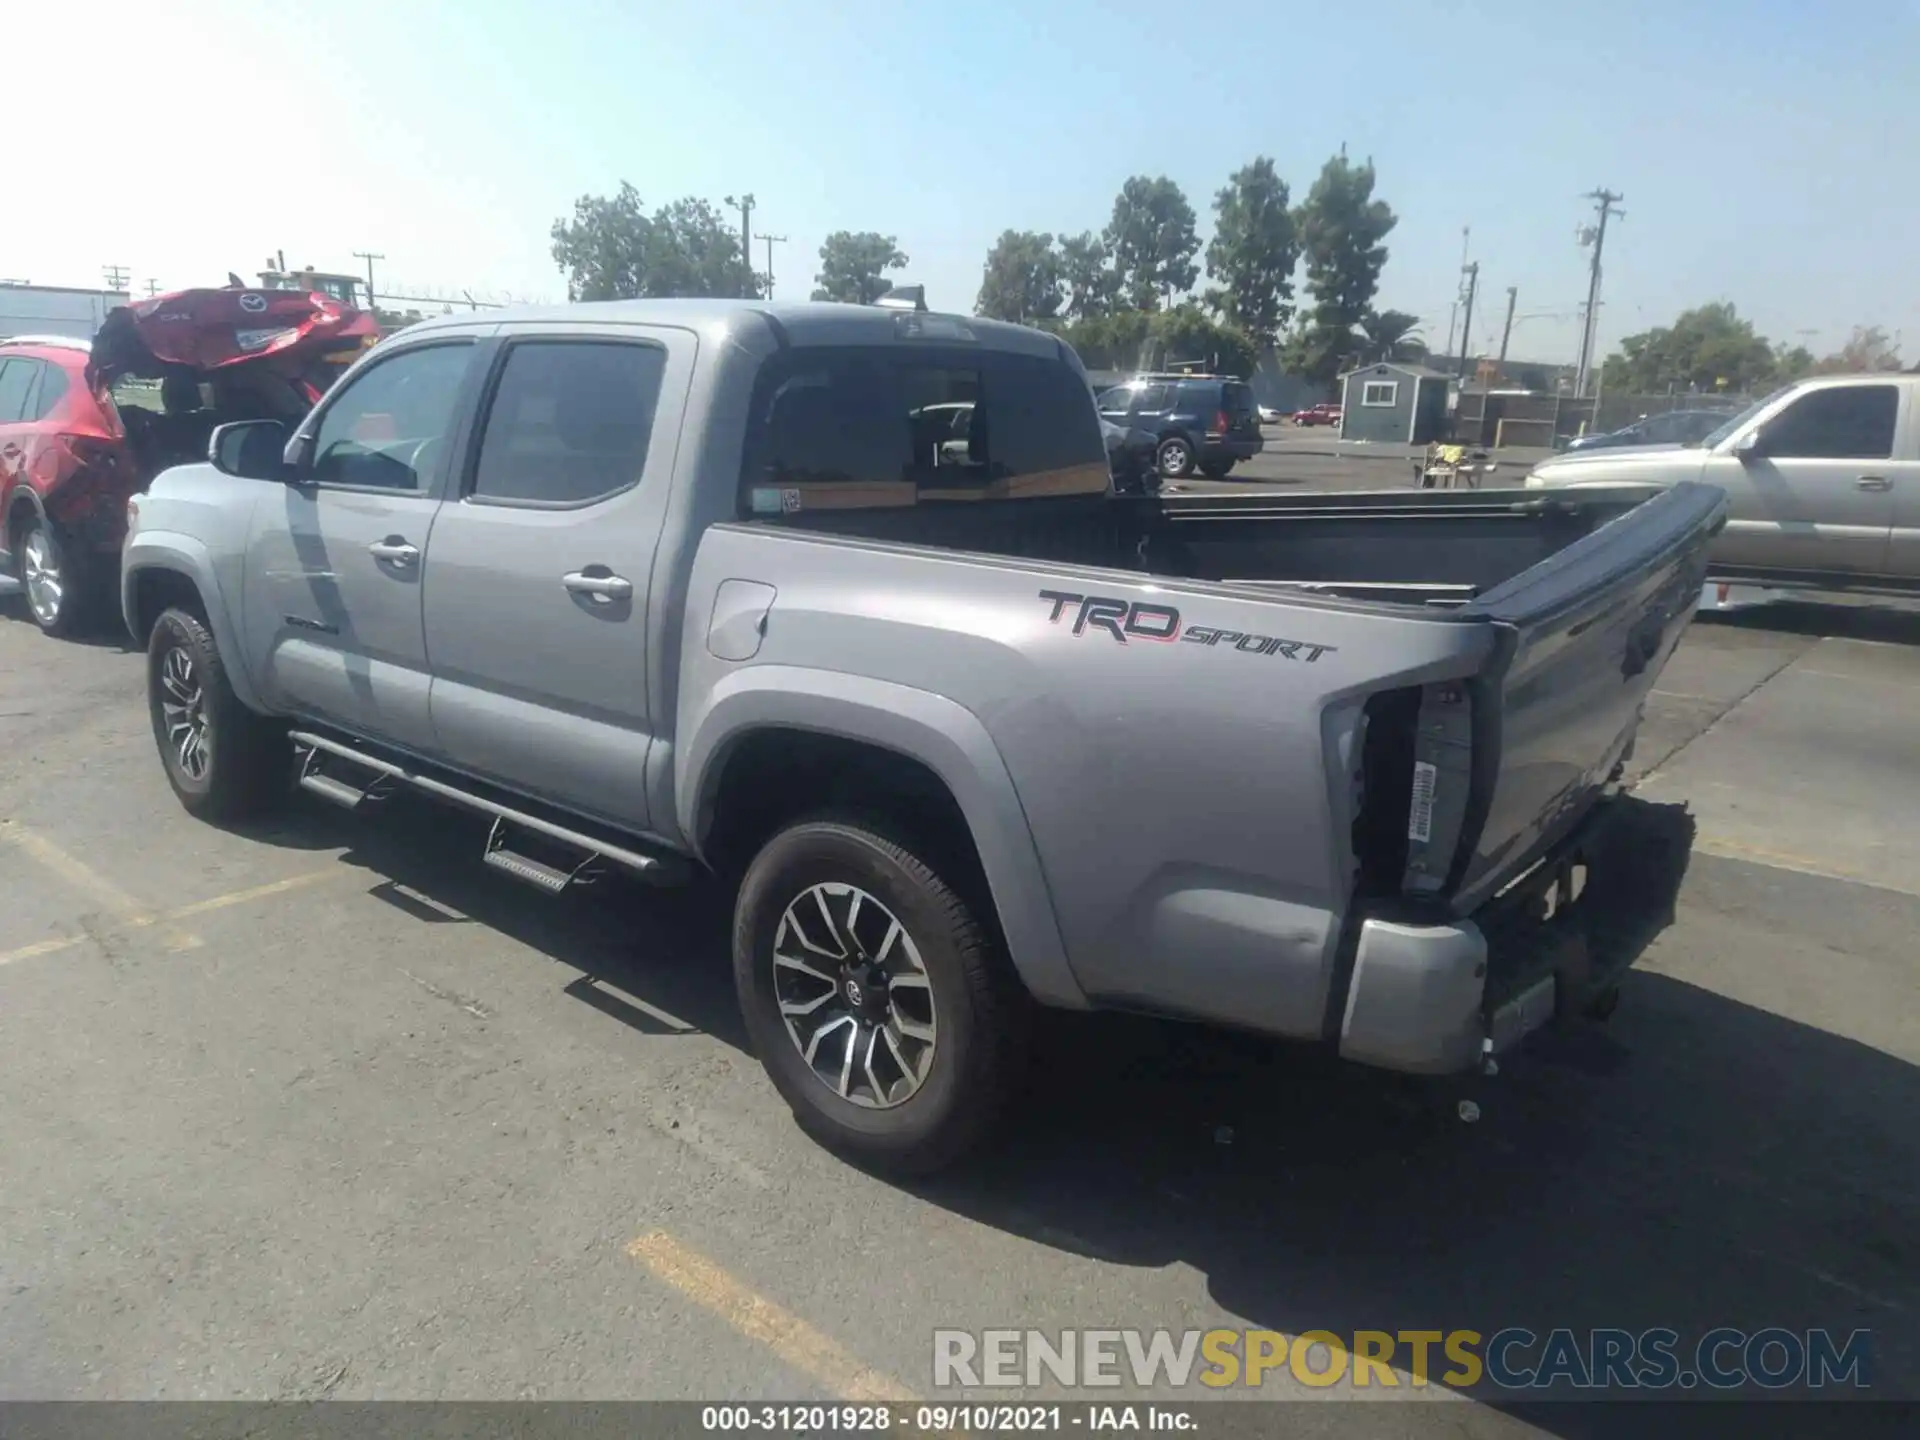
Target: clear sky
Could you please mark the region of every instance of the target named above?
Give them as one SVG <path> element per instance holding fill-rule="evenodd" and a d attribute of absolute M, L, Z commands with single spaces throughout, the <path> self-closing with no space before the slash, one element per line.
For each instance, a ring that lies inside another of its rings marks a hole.
<path fill-rule="evenodd" d="M 844 0 L 468 0 L 145 0 L 141 4 L 0 0 L 12 108 L 0 277 L 93 286 L 110 262 L 171 289 L 253 272 L 277 248 L 295 265 L 355 269 L 354 250 L 383 251 L 380 279 L 561 299 L 547 232 L 578 195 L 632 182 L 650 205 L 687 195 L 756 194 L 755 228 L 791 237 L 773 253 L 778 295 L 806 293 L 824 234 L 838 228 L 894 233 L 936 308 L 970 309 L 985 252 L 1001 229 L 1098 230 L 1126 176 L 1167 173 L 1185 189 L 1207 231 L 1213 190 L 1254 154 L 1271 154 L 1299 198 L 1339 144 L 1377 164 L 1378 192 L 1400 215 L 1378 303 L 1419 313 L 1436 348 L 1445 340 L 1467 224 L 1482 272 L 1474 335 L 1491 349 L 1509 286 L 1518 286 L 1517 358 L 1569 358 L 1586 277 L 1574 236 L 1595 186 L 1624 191 L 1626 217 L 1608 237 L 1603 344 L 1707 299 L 1731 299 L 1773 339 L 1834 349 L 1856 322 L 1902 331 L 1908 361 L 1920 357 L 1920 0 L 1613 0 L 1609 5 L 1391 0 L 1342 5 L 986 0 L 947 6 Z"/>

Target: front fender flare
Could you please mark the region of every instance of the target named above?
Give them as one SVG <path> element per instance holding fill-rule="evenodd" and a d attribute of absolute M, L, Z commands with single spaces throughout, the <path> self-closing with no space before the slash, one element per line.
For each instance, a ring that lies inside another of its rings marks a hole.
<path fill-rule="evenodd" d="M 949 698 L 913 688 L 844 673 L 766 664 L 728 673 L 684 713 L 675 758 L 676 812 L 681 833 L 699 845 L 730 749 L 750 733 L 774 727 L 806 730 L 870 744 L 925 763 L 948 787 L 969 827 L 1014 964 L 1031 993 L 1046 1005 L 1084 1010 L 1088 1003 L 1070 968 L 1034 839 L 1007 767 L 979 717 Z"/>
<path fill-rule="evenodd" d="M 129 537 L 123 553 L 121 577 L 121 608 L 128 630 L 144 643 L 135 624 L 135 597 L 140 573 L 163 569 L 183 576 L 194 584 L 215 639 L 227 677 L 240 701 L 255 712 L 267 711 L 247 669 L 241 637 L 218 580 L 211 554 L 203 542 L 186 534 L 161 530 L 142 530 Z"/>

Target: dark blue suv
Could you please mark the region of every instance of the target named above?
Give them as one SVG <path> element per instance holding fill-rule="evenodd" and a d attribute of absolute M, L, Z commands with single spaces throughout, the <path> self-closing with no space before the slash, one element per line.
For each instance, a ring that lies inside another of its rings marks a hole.
<path fill-rule="evenodd" d="M 1169 478 L 1183 478 L 1197 471 L 1212 479 L 1224 478 L 1236 463 L 1258 454 L 1265 448 L 1253 392 L 1245 382 L 1233 377 L 1148 374 L 1139 376 L 1099 394 L 1099 408 L 1104 420 L 1153 435 L 1159 472 Z"/>

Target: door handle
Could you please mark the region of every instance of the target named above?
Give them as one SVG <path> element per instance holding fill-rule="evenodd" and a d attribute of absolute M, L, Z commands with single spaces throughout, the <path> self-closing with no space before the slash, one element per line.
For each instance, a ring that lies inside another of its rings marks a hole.
<path fill-rule="evenodd" d="M 606 573 L 572 572 L 562 577 L 562 583 L 569 592 L 589 596 L 595 603 L 602 604 L 631 599 L 633 591 L 632 583 L 626 578 L 605 571 L 605 567 L 595 566 L 588 569 Z"/>
<path fill-rule="evenodd" d="M 1856 483 L 1858 489 L 1865 491 L 1888 491 L 1892 489 L 1892 482 L 1890 478 L 1879 476 L 1863 476 L 1858 479 Z"/>
<path fill-rule="evenodd" d="M 419 558 L 419 550 L 399 536 L 390 536 L 385 540 L 368 545 L 369 553 L 379 560 L 391 563 L 397 567 L 411 567 Z"/>

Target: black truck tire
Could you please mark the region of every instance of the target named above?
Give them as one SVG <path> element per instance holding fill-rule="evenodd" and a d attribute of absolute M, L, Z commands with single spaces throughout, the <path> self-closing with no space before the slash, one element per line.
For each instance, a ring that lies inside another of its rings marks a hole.
<path fill-rule="evenodd" d="M 285 725 L 249 710 L 235 694 L 213 637 L 203 618 L 176 606 L 163 612 L 151 631 L 148 646 L 148 699 L 151 725 L 169 783 L 187 812 L 212 822 L 235 822 L 271 809 L 285 799 L 291 752 Z"/>
<path fill-rule="evenodd" d="M 873 1169 L 920 1175 L 945 1167 L 984 1141 L 1003 1113 L 1024 1053 L 1029 1001 L 989 930 L 960 892 L 885 822 L 834 813 L 792 823 L 768 840 L 748 868 L 737 898 L 733 936 L 734 975 L 745 1024 L 761 1062 L 802 1128 L 826 1148 Z"/>

